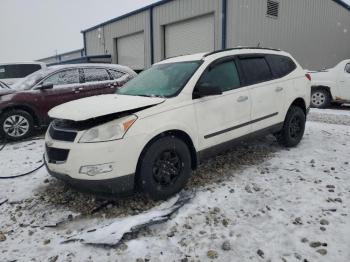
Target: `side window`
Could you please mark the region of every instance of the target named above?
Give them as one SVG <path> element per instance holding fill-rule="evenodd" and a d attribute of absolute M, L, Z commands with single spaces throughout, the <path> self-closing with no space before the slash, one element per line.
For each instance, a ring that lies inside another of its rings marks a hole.
<path fill-rule="evenodd" d="M 270 65 L 275 78 L 281 78 L 289 74 L 294 71 L 297 67 L 293 60 L 288 57 L 283 56 L 279 55 L 267 55 L 266 57 Z"/>
<path fill-rule="evenodd" d="M 264 57 L 253 57 L 249 58 L 241 58 L 240 61 L 241 66 L 245 76 L 247 86 L 248 85 L 252 85 L 263 82 L 272 80 L 273 78 L 270 68 L 267 62 Z"/>
<path fill-rule="evenodd" d="M 120 78 L 126 74 L 115 70 L 109 70 L 109 72 L 114 80 L 116 80 Z"/>
<path fill-rule="evenodd" d="M 345 68 L 345 71 L 350 74 L 350 63 L 348 63 Z"/>
<path fill-rule="evenodd" d="M 43 81 L 43 85 L 48 84 L 52 84 L 55 86 L 67 85 L 74 84 L 78 84 L 79 82 L 79 74 L 78 69 L 69 69 L 71 70 L 67 70 L 59 72 L 55 74 L 54 74 Z"/>
<path fill-rule="evenodd" d="M 85 68 L 84 70 L 85 82 L 98 82 L 111 80 L 106 70 L 101 68 Z"/>
<path fill-rule="evenodd" d="M 221 88 L 222 92 L 223 92 L 235 89 L 239 87 L 240 87 L 240 81 L 237 69 L 235 63 L 232 61 L 228 61 L 214 66 L 204 73 L 199 82 L 199 85 L 208 85 L 217 86 Z"/>

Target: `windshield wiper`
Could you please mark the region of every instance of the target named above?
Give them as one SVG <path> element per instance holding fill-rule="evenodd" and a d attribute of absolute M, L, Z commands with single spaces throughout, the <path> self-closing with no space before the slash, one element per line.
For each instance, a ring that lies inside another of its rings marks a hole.
<path fill-rule="evenodd" d="M 142 97 L 155 98 L 166 98 L 164 96 L 158 95 L 135 95 L 138 96 Z"/>
<path fill-rule="evenodd" d="M 9 85 L 8 86 L 5 82 L 1 81 L 0 80 L 0 84 L 6 88 L 9 89 L 11 89 Z"/>

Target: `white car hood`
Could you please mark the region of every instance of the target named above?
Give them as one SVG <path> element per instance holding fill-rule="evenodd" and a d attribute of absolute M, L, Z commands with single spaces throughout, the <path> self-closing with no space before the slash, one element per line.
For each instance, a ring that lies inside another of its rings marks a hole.
<path fill-rule="evenodd" d="M 52 118 L 69 120 L 76 121 L 83 121 L 99 117 L 132 110 L 142 108 L 159 104 L 166 100 L 163 98 L 152 98 L 136 96 L 132 96 L 118 95 L 113 94 L 111 95 L 103 95 L 86 98 L 81 99 L 69 102 L 58 106 L 49 111 L 48 115 Z"/>

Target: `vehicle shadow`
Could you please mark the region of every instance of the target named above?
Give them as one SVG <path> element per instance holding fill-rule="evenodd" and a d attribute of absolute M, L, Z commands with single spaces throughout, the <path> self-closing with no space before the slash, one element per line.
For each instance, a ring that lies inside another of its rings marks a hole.
<path fill-rule="evenodd" d="M 327 109 L 339 110 L 350 111 L 350 104 L 345 104 L 341 105 L 337 104 L 333 104 L 328 108 Z"/>

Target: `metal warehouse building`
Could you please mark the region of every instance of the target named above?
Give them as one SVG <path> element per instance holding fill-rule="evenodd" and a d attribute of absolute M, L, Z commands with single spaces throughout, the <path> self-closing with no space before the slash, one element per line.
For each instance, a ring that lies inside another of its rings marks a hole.
<path fill-rule="evenodd" d="M 111 55 L 113 63 L 117 63 L 129 66 L 136 70 L 142 70 L 149 67 L 154 63 L 169 57 L 192 53 L 216 50 L 239 46 L 261 46 L 282 49 L 292 53 L 305 68 L 314 70 L 333 66 L 345 58 L 350 58 L 350 7 L 339 0 L 164 0 L 93 27 L 83 31 L 85 55 L 90 56 Z"/>
<path fill-rule="evenodd" d="M 87 63 L 111 63 L 111 55 L 88 56 L 85 55 L 85 50 L 83 49 L 79 49 L 77 50 L 76 50 L 44 58 L 38 60 L 36 61 L 45 63 L 50 66 L 52 65 L 65 64 Z"/>

